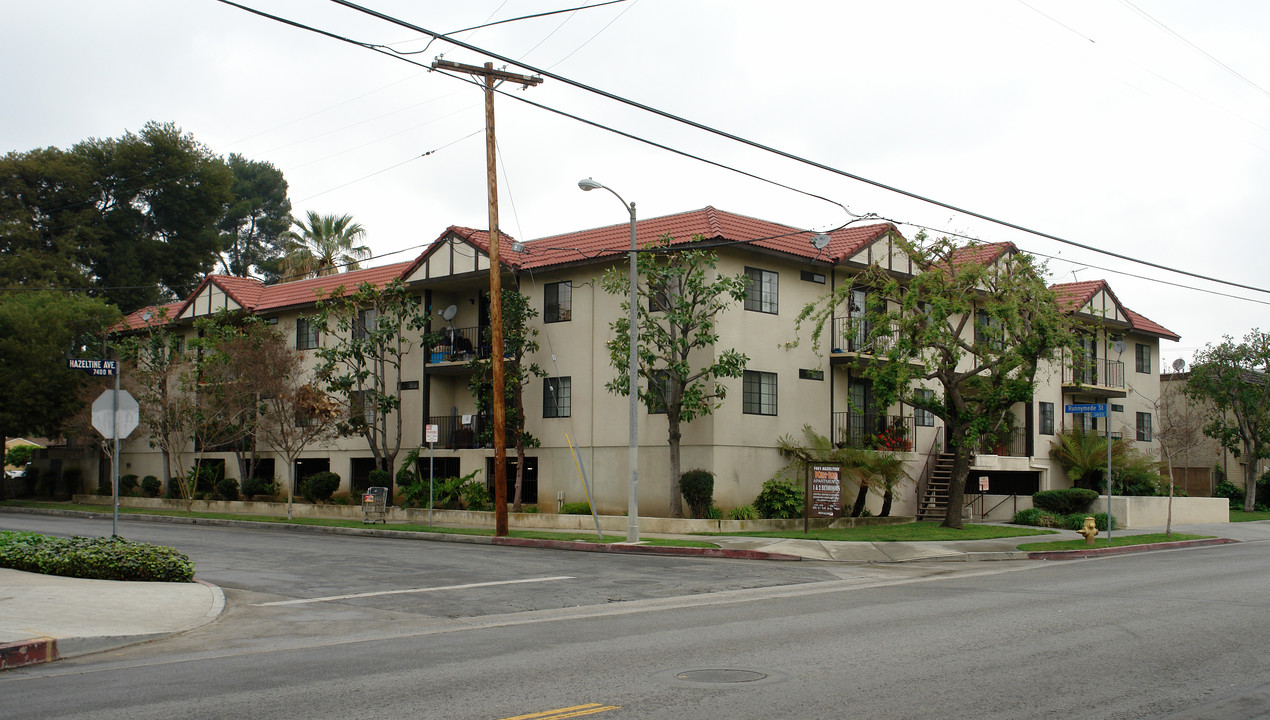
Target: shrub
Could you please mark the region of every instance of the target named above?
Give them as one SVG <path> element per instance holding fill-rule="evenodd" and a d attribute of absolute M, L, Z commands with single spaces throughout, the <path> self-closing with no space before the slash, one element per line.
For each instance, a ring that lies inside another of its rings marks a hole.
<path fill-rule="evenodd" d="M 1013 524 L 1052 528 L 1063 527 L 1064 517 L 1053 512 L 1039 508 L 1034 507 L 1016 512 L 1012 520 Z"/>
<path fill-rule="evenodd" d="M 216 483 L 215 488 L 215 494 L 218 499 L 226 501 L 237 501 L 240 497 L 238 480 L 234 478 L 223 478 Z"/>
<path fill-rule="evenodd" d="M 1091 516 L 1095 518 L 1096 527 L 1104 533 L 1107 529 L 1107 513 L 1073 513 L 1065 517 L 1062 527 L 1071 530 L 1078 530 L 1083 527 L 1085 518 Z M 1118 523 L 1112 515 L 1113 530 L 1117 529 Z"/>
<path fill-rule="evenodd" d="M 78 467 L 71 467 L 63 471 L 62 476 L 63 481 L 68 491 L 72 493 L 79 492 L 83 486 L 84 480 L 84 476 L 82 468 Z M 46 483 L 50 486 L 46 489 L 46 494 L 51 495 L 55 494 L 52 483 Z"/>
<path fill-rule="evenodd" d="M 1034 506 L 1041 509 L 1064 515 L 1081 512 L 1087 509 L 1091 503 L 1099 497 L 1097 491 L 1081 488 L 1071 488 L 1036 492 L 1032 495 Z"/>
<path fill-rule="evenodd" d="M 539 513 L 539 509 L 537 505 L 529 504 L 522 506 L 521 512 L 526 513 L 535 514 Z"/>
<path fill-rule="evenodd" d="M 732 520 L 756 520 L 760 518 L 758 511 L 751 505 L 746 505 L 728 510 L 726 514 L 726 518 Z"/>
<path fill-rule="evenodd" d="M 491 494 L 484 483 L 473 479 L 461 485 L 460 493 L 464 508 L 473 511 L 483 511 L 491 509 Z"/>
<path fill-rule="evenodd" d="M 589 503 L 585 502 L 575 502 L 571 503 L 564 503 L 561 507 L 560 514 L 583 515 L 587 515 L 591 514 L 591 509 Z"/>
<path fill-rule="evenodd" d="M 194 574 L 194 564 L 187 556 L 171 548 L 115 538 L 54 537 L 24 532 L 0 532 L 0 566 L 30 572 L 82 578 L 131 581 L 191 582 Z"/>
<path fill-rule="evenodd" d="M 395 478 L 397 486 L 402 487 L 418 482 L 419 478 L 413 467 L 413 463 L 407 463 L 402 465 L 397 472 Z"/>
<path fill-rule="evenodd" d="M 804 509 L 804 495 L 802 489 L 798 488 L 792 481 L 774 479 L 764 482 L 761 491 L 752 505 L 762 518 L 790 519 L 801 517 Z"/>
<path fill-rule="evenodd" d="M 121 497 L 134 495 L 138 489 L 139 481 L 137 474 L 126 474 L 119 477 L 119 494 Z"/>
<path fill-rule="evenodd" d="M 478 471 L 474 471 L 462 477 L 453 477 L 438 479 L 434 482 L 433 489 L 434 506 L 439 508 L 456 509 L 461 508 L 463 497 L 463 489 L 465 485 L 474 479 Z M 422 498 L 426 499 L 428 486 L 425 481 L 418 484 L 422 491 Z"/>
<path fill-rule="evenodd" d="M 338 492 L 331 495 L 328 502 L 333 505 L 347 506 L 348 505 L 354 504 L 354 498 L 347 492 Z M 358 502 L 360 505 L 360 496 Z"/>
<path fill-rule="evenodd" d="M 271 498 L 275 496 L 279 490 L 278 484 L 274 480 L 255 477 L 248 477 L 242 481 L 241 487 L 242 495 L 248 498 L 259 497 L 263 496 Z"/>
<path fill-rule="evenodd" d="M 1229 499 L 1230 508 L 1238 508 L 1242 509 L 1245 501 L 1245 493 L 1243 489 L 1223 479 L 1215 485 L 1212 493 L 1213 497 L 1224 497 Z"/>
<path fill-rule="evenodd" d="M 141 492 L 147 497 L 153 498 L 158 497 L 161 491 L 161 483 L 157 477 L 152 475 L 146 475 L 141 482 Z"/>
<path fill-rule="evenodd" d="M 113 493 L 113 481 L 110 479 L 103 479 L 98 483 L 97 494 L 101 496 L 111 496 Z M 1232 505 L 1233 507 L 1233 500 Z"/>
<path fill-rule="evenodd" d="M 712 473 L 706 470 L 698 469 L 693 469 L 682 474 L 679 481 L 679 489 L 689 506 L 692 517 L 697 518 L 707 518 L 713 499 L 713 485 L 714 477 Z"/>
<path fill-rule="evenodd" d="M 323 471 L 306 478 L 301 485 L 301 494 L 309 503 L 327 502 L 338 489 L 340 484 L 340 478 L 338 474 L 328 471 Z"/>
<path fill-rule="evenodd" d="M 723 519 L 723 511 L 716 506 L 712 505 L 707 509 L 707 511 L 705 515 L 706 519 L 715 520 L 719 520 Z"/>
<path fill-rule="evenodd" d="M 388 470 L 376 469 L 370 472 L 368 478 L 370 487 L 391 487 L 392 483 L 392 475 Z"/>

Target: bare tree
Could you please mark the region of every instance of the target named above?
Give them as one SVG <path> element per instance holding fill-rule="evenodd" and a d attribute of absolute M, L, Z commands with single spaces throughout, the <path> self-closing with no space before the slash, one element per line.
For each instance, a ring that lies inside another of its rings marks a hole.
<path fill-rule="evenodd" d="M 1168 508 L 1166 523 L 1166 536 L 1171 535 L 1172 505 L 1177 480 L 1175 472 L 1176 460 L 1181 458 L 1184 467 L 1188 466 L 1189 453 L 1206 443 L 1204 428 L 1207 421 L 1206 413 L 1199 402 L 1187 397 L 1180 383 L 1162 383 L 1160 398 L 1153 404 L 1160 428 L 1154 435 L 1160 447 L 1161 455 L 1167 465 L 1170 478 Z"/>

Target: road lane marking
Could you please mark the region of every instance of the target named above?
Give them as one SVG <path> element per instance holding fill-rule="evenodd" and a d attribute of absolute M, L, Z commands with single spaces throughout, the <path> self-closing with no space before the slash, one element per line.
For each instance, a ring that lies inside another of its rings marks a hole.
<path fill-rule="evenodd" d="M 306 604 L 381 596 L 416 593 L 423 593 L 450 590 L 460 590 L 495 586 L 559 581 L 576 579 L 572 576 L 545 577 L 475 583 L 447 586 L 382 591 L 339 595 L 314 598 L 277 601 L 253 604 L 256 607 L 282 606 Z"/>
<path fill-rule="evenodd" d="M 560 720 L 594 714 L 606 711 L 620 709 L 620 706 L 604 705 L 597 703 L 590 703 L 581 705 L 568 707 L 547 711 L 504 718 L 500 720 Z"/>

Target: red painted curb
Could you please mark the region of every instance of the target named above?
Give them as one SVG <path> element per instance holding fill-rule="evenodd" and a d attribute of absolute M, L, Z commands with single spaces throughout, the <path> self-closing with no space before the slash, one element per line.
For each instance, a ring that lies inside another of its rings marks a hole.
<path fill-rule="evenodd" d="M 701 548 L 666 546 L 632 545 L 617 543 L 595 543 L 579 541 L 547 540 L 505 537 L 494 537 L 491 542 L 496 545 L 590 552 L 702 557 L 763 560 L 796 561 L 802 560 L 801 556 L 752 550 L 717 548 Z"/>
<path fill-rule="evenodd" d="M 1142 552 L 1160 549 L 1166 549 L 1218 545 L 1239 542 L 1228 538 L 1211 538 L 1205 539 L 1169 542 L 1082 550 L 1028 552 L 1028 559 L 1055 560 L 1063 560 Z"/>
<path fill-rule="evenodd" d="M 30 665 L 54 661 L 59 659 L 56 640 L 48 637 L 42 637 L 8 644 L 0 645 L 0 670 L 10 669 Z"/>

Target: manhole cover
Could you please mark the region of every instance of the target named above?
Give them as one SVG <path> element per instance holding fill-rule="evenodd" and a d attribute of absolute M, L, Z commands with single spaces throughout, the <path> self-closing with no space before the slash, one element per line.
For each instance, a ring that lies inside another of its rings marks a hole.
<path fill-rule="evenodd" d="M 754 671 L 734 669 L 702 669 L 680 672 L 675 675 L 676 679 L 685 681 L 709 683 L 738 683 L 751 682 L 764 679 L 767 675 Z"/>

